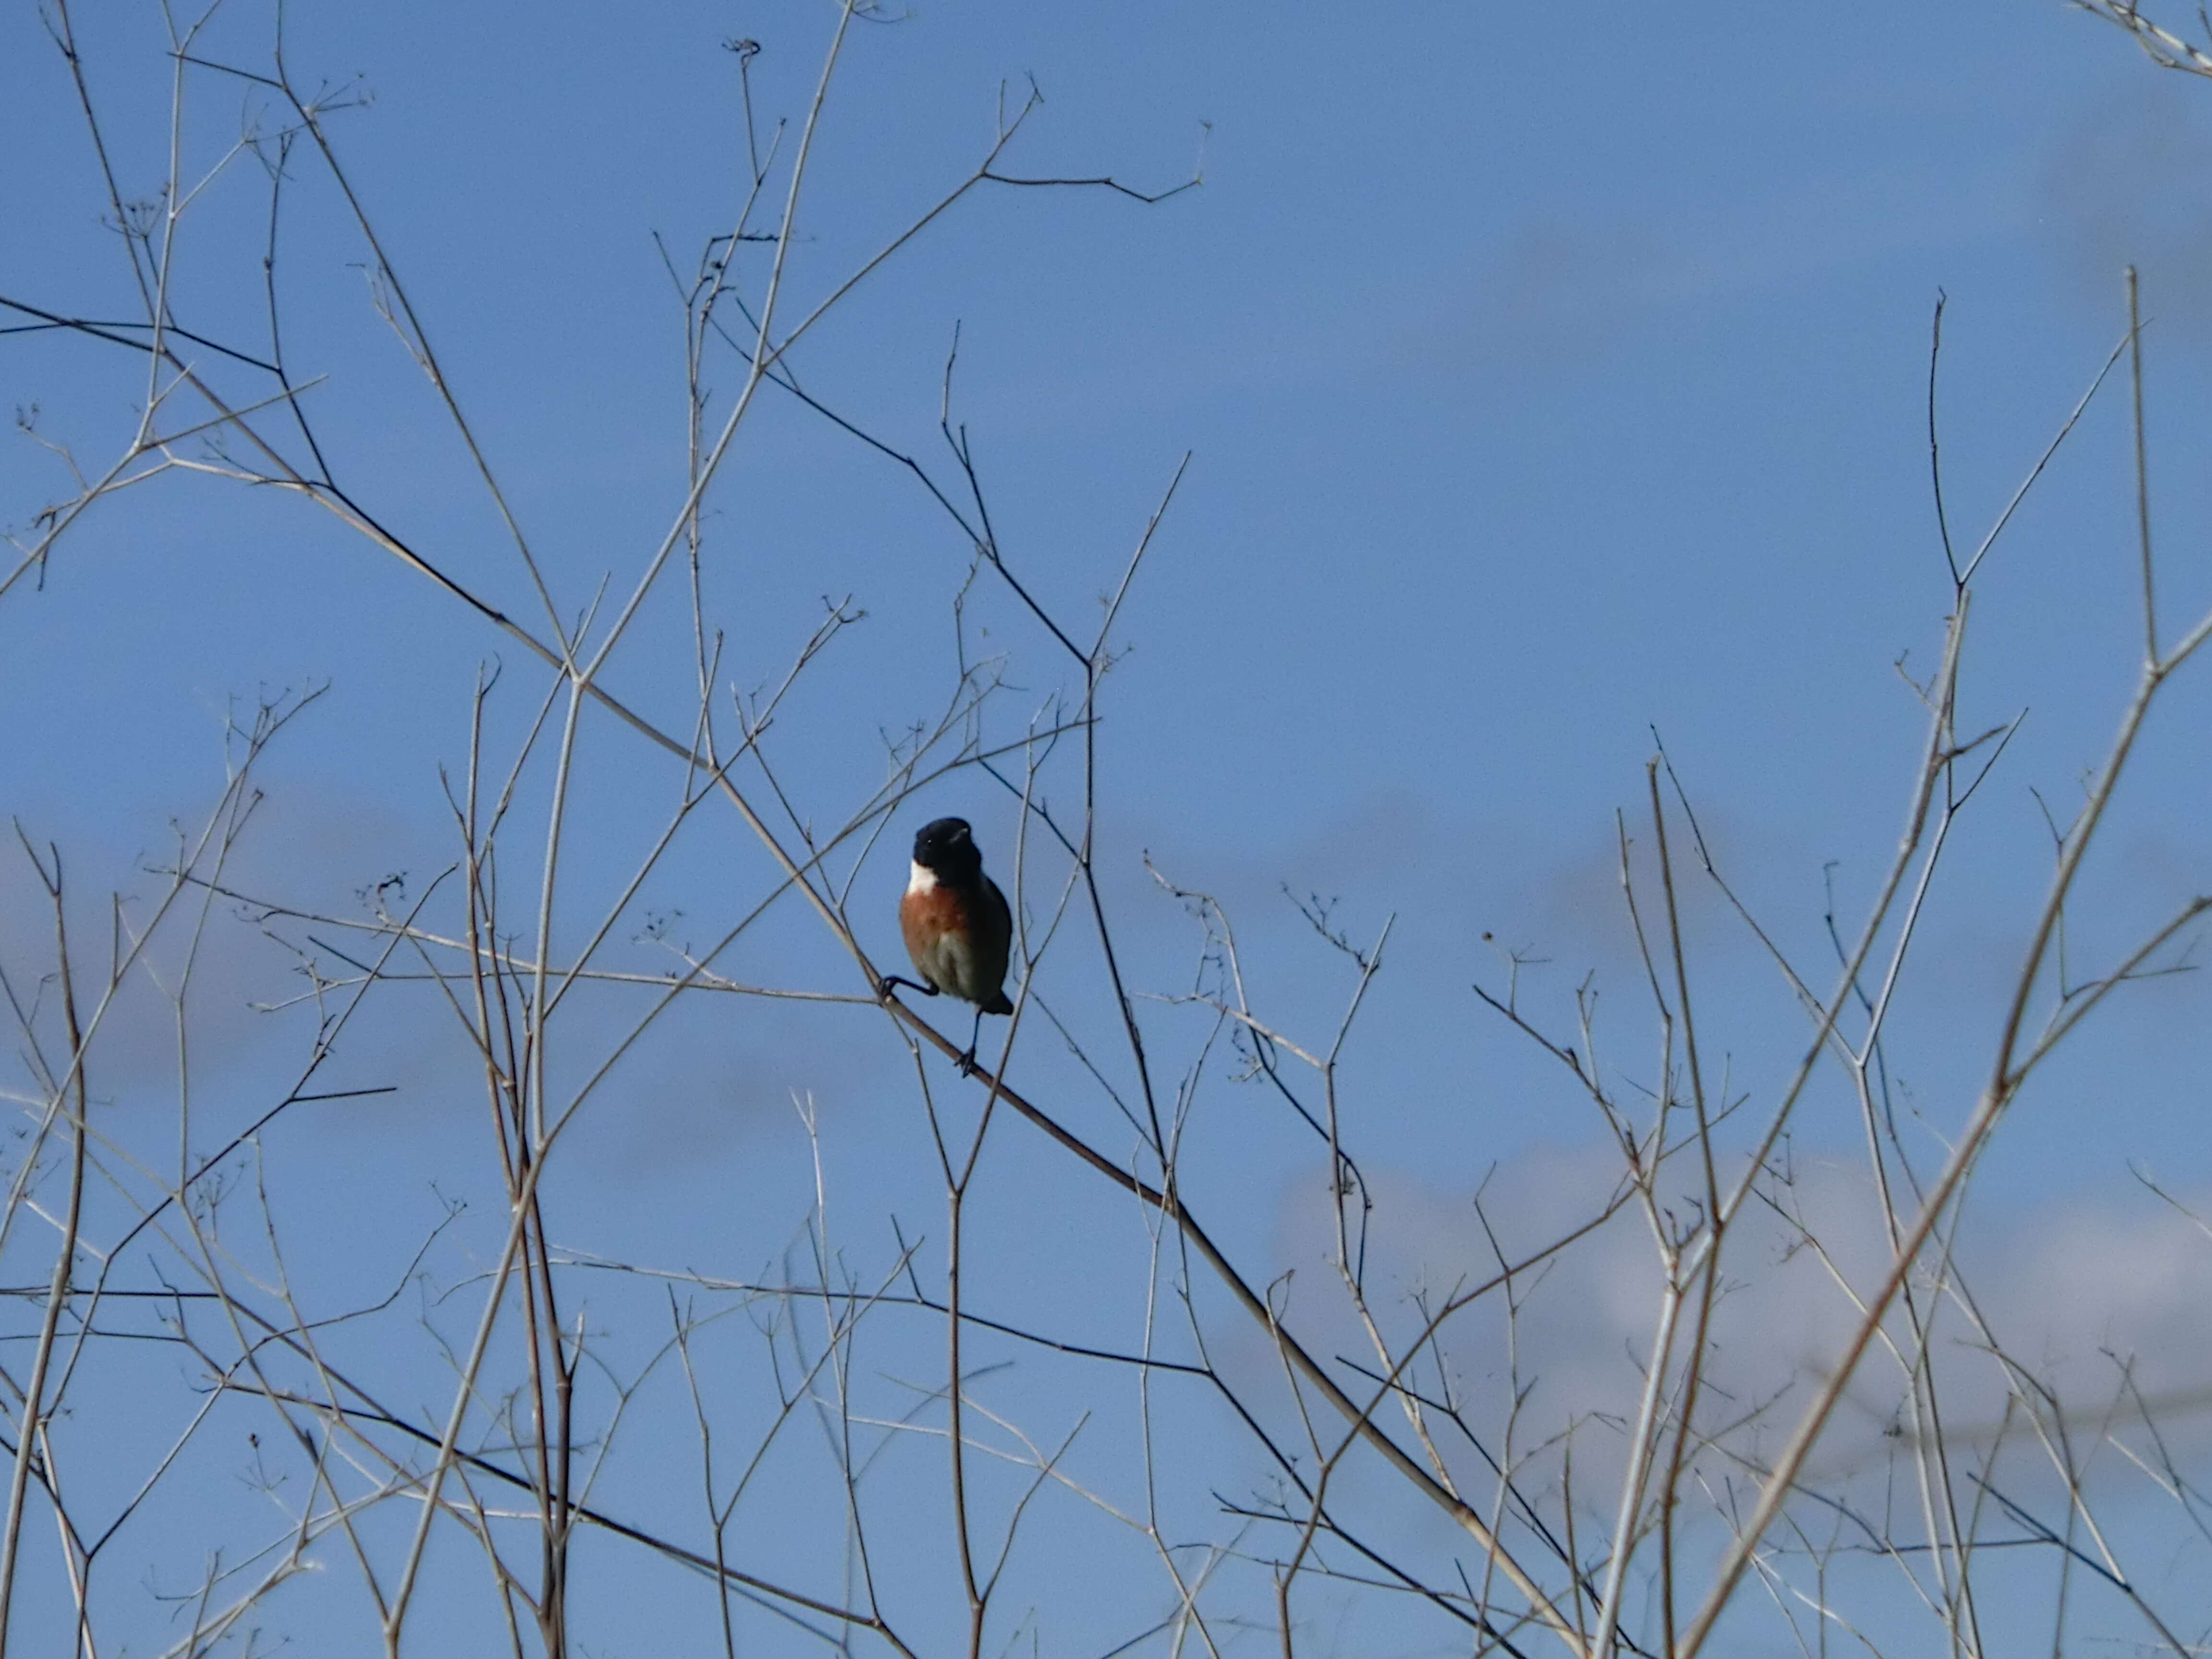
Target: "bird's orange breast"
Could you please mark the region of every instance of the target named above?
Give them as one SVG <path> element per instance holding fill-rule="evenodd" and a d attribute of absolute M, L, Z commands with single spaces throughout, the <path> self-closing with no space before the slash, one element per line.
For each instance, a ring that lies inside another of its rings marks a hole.
<path fill-rule="evenodd" d="M 969 927 L 967 908 L 957 890 L 942 883 L 926 891 L 908 891 L 901 901 L 900 915 L 902 934 L 910 957 L 919 968 L 947 933 L 966 933 Z"/>

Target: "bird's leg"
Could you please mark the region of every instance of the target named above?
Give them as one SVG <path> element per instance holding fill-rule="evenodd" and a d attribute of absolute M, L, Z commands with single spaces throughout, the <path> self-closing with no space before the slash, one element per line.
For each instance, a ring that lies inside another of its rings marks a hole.
<path fill-rule="evenodd" d="M 974 1076 L 977 1069 L 976 1054 L 980 1042 L 980 1024 L 982 1011 L 979 1004 L 971 1031 L 971 1042 L 968 1049 L 956 1062 L 963 1076 Z"/>
<path fill-rule="evenodd" d="M 939 994 L 939 988 L 896 975 L 885 975 L 878 980 L 877 988 L 879 999 L 888 1000 L 896 988 L 903 986 L 913 989 L 926 996 L 934 997 Z"/>

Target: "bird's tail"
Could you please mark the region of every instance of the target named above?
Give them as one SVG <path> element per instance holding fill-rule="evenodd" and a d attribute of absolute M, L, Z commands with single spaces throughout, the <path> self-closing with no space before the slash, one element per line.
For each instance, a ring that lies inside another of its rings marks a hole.
<path fill-rule="evenodd" d="M 981 1012 L 996 1015 L 1011 1015 L 1013 1012 L 1013 1006 L 1002 989 L 994 993 L 991 999 L 979 1005 Z"/>

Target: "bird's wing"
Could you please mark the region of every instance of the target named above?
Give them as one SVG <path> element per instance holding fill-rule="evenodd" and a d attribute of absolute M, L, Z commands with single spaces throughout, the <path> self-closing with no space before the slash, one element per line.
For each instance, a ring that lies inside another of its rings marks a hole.
<path fill-rule="evenodd" d="M 1004 994 L 1003 984 L 1009 961 L 1012 933 L 1012 920 L 1008 902 L 1000 888 L 988 875 L 981 876 L 981 914 L 973 921 L 981 986 L 988 988 L 988 995 L 977 1000 L 986 1012 L 1012 1013 L 1012 1005 Z"/>

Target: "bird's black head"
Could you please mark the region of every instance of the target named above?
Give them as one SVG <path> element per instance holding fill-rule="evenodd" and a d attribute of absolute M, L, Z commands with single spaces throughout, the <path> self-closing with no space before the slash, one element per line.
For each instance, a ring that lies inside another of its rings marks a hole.
<path fill-rule="evenodd" d="M 916 833 L 913 854 L 913 861 L 944 878 L 969 878 L 981 870 L 981 856 L 973 842 L 970 826 L 966 821 L 954 817 L 933 820 Z"/>

